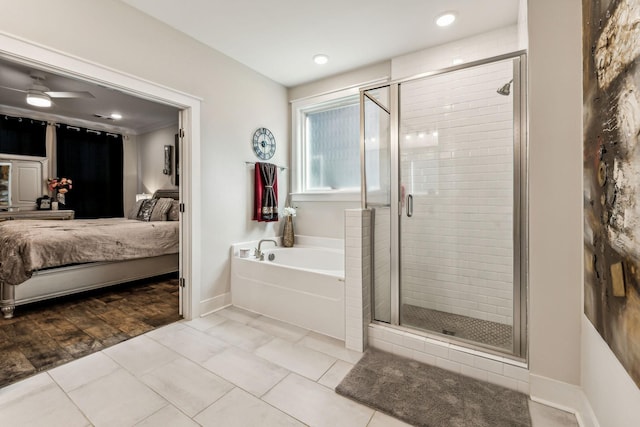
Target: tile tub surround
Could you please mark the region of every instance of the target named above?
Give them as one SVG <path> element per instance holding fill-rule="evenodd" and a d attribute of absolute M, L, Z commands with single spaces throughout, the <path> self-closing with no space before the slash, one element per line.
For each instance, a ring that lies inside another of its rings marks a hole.
<path fill-rule="evenodd" d="M 276 319 L 300 326 L 344 341 L 345 333 L 344 248 L 343 239 L 333 239 L 297 236 L 295 246 L 291 248 L 272 248 L 273 244 L 260 249 L 265 253 L 265 260 L 257 260 L 253 255 L 247 258 L 240 258 L 240 250 L 255 247 L 254 242 L 234 244 L 232 248 L 231 269 L 231 298 L 233 305 Z M 272 255 L 276 256 L 273 262 L 267 258 Z"/>
<path fill-rule="evenodd" d="M 99 352 L 0 389 L 0 411 L 4 425 L 87 426 L 95 425 L 142 426 L 227 426 L 238 425 L 285 426 L 328 426 L 407 427 L 405 423 L 336 394 L 333 389 L 359 359 L 360 353 L 346 350 L 342 342 L 307 330 L 232 307 L 228 307 L 205 317 L 172 324 Z M 575 417 L 557 410 L 530 402 L 533 427 L 553 427 L 576 426 Z M 244 326 L 244 344 L 252 341 L 256 350 L 248 351 L 235 345 L 238 326 Z M 288 364 L 294 354 L 297 359 L 295 366 Z M 149 352 L 155 352 L 154 360 L 149 360 Z M 268 341 L 263 343 L 264 335 L 257 332 L 266 333 Z M 319 379 L 313 379 L 324 369 Z M 267 360 L 259 354 L 269 355 Z"/>
<path fill-rule="evenodd" d="M 345 321 L 346 333 L 345 344 L 348 349 L 364 352 L 368 344 L 367 326 L 371 321 L 371 275 L 370 268 L 371 258 L 370 254 L 371 250 L 370 228 L 371 224 L 371 211 L 366 209 L 346 209 L 345 214 L 345 285 L 346 307 Z"/>

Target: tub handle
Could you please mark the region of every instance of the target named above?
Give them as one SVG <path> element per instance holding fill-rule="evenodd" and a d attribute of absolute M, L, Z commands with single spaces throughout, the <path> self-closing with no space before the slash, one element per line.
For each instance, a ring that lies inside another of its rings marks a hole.
<path fill-rule="evenodd" d="M 407 217 L 412 217 L 413 215 L 413 198 L 412 194 L 409 194 L 407 197 L 406 212 Z"/>

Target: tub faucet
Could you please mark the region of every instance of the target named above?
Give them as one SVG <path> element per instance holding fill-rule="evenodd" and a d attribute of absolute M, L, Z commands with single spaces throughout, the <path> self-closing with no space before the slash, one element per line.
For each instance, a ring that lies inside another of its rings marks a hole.
<path fill-rule="evenodd" d="M 255 252 L 254 256 L 262 261 L 264 260 L 264 254 L 261 250 L 261 246 L 263 242 L 271 242 L 276 246 L 278 246 L 277 241 L 272 239 L 261 239 L 258 244 L 258 248 L 255 251 Z"/>

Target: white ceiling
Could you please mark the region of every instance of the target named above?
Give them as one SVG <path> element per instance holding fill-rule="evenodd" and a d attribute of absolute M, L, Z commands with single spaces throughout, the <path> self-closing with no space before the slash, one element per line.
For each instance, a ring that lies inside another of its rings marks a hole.
<path fill-rule="evenodd" d="M 293 86 L 425 48 L 441 44 L 517 23 L 520 0 L 230 0 L 190 0 L 186 2 L 171 0 L 121 0 L 193 37 L 287 87 Z M 0 112 L 89 126 L 125 133 L 137 134 L 177 124 L 178 109 L 131 96 L 102 86 L 46 72 L 45 85 L 53 91 L 88 91 L 96 97 L 89 99 L 54 99 L 54 106 L 48 110 L 27 106 L 25 90 L 31 85 L 30 68 L 0 58 Z M 458 18 L 450 28 L 439 28 L 434 23 L 436 16 L 445 11 L 454 11 Z M 318 66 L 311 59 L 317 52 L 330 56 L 328 65 Z M 124 118 L 116 121 L 94 115 L 108 116 L 113 112 L 120 112 Z"/>
<path fill-rule="evenodd" d="M 172 0 L 122 0 L 122 1 L 208 45 L 287 87 L 293 86 L 425 48 L 441 44 L 517 23 L 519 0 L 267 0 L 191 0 L 184 2 Z M 459 19 L 451 26 L 443 29 L 435 25 L 436 17 L 446 11 L 455 11 Z M 329 56 L 329 63 L 320 67 L 313 62 L 312 57 L 320 52 Z"/>

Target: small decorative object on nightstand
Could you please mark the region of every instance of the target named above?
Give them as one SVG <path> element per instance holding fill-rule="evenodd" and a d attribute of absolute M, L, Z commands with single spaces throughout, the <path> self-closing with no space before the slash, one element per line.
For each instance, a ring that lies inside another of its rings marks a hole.
<path fill-rule="evenodd" d="M 53 193 L 52 201 L 57 201 L 59 204 L 64 206 L 66 203 L 66 195 L 72 188 L 72 180 L 68 178 L 49 178 L 47 181 L 49 190 Z"/>
<path fill-rule="evenodd" d="M 52 200 L 48 195 L 44 195 L 36 200 L 36 206 L 38 210 L 51 210 L 51 202 Z"/>

